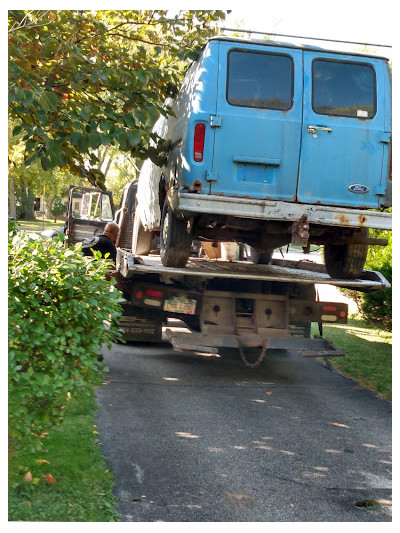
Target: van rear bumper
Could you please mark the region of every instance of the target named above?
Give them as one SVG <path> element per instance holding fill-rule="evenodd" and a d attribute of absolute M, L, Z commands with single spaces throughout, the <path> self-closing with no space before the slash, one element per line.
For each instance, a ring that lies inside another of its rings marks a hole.
<path fill-rule="evenodd" d="M 384 212 L 308 204 L 293 203 L 281 201 L 226 197 L 222 196 L 204 195 L 189 193 L 180 193 L 173 196 L 172 201 L 173 208 L 187 216 L 191 216 L 195 214 L 214 214 L 261 220 L 272 220 L 299 221 L 305 214 L 308 223 L 347 227 L 363 227 L 387 230 L 392 230 L 392 214 Z"/>

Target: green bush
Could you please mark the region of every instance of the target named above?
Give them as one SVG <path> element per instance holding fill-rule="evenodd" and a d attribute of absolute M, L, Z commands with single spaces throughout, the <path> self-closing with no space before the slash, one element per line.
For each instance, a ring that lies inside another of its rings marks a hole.
<path fill-rule="evenodd" d="M 79 393 L 92 395 L 94 386 L 100 383 L 104 365 L 97 360 L 104 343 L 110 344 L 120 333 L 115 323 L 121 312 L 119 291 L 104 277 L 112 262 L 82 256 L 79 245 L 72 249 L 66 249 L 59 239 L 46 240 L 36 234 L 9 233 L 9 442 L 12 450 L 22 447 L 33 451 L 40 449 L 44 432 L 62 421 L 69 398 Z"/>
<path fill-rule="evenodd" d="M 389 288 L 381 291 L 370 293 L 362 293 L 360 301 L 360 309 L 363 316 L 369 321 L 387 330 L 391 330 L 392 326 L 392 289 Z M 369 248 L 365 269 L 378 271 L 392 284 L 392 233 L 388 231 L 370 230 L 370 237 L 384 238 L 388 239 L 388 243 L 387 247 L 373 246 Z"/>
<path fill-rule="evenodd" d="M 12 236 L 16 234 L 17 230 L 17 222 L 15 218 L 13 217 L 8 217 L 8 232 L 10 236 Z"/>

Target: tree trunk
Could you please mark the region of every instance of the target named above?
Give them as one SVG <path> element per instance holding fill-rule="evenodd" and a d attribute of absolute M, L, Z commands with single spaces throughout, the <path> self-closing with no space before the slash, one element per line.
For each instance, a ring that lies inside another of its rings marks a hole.
<path fill-rule="evenodd" d="M 9 179 L 9 217 L 17 218 L 16 210 L 15 189 L 14 180 L 12 176 L 10 176 Z"/>
<path fill-rule="evenodd" d="M 44 206 L 45 208 L 45 218 L 47 219 L 51 219 L 53 215 L 52 215 L 51 211 L 53 203 L 53 198 L 45 198 Z"/>

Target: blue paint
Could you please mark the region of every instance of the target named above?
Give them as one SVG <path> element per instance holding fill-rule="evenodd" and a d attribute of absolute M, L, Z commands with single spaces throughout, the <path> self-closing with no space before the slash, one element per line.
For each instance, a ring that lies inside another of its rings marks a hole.
<path fill-rule="evenodd" d="M 176 177 L 181 188 L 190 188 L 196 179 L 204 184 L 200 193 L 255 198 L 268 198 L 293 202 L 352 207 L 378 208 L 386 192 L 391 144 L 391 109 L 389 72 L 386 59 L 358 54 L 338 53 L 302 47 L 217 38 L 208 43 L 199 59 L 189 70 L 173 107 L 176 117 L 169 119 L 168 136 L 174 145 L 167 167 L 167 175 Z M 193 137 L 196 123 L 206 124 L 203 162 L 194 162 Z"/>

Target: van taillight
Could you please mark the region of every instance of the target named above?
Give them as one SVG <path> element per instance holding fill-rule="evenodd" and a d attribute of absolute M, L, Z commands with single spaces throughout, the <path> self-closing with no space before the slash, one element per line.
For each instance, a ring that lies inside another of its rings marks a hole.
<path fill-rule="evenodd" d="M 194 161 L 199 162 L 203 161 L 204 144 L 205 136 L 205 124 L 196 124 L 194 134 Z"/>

